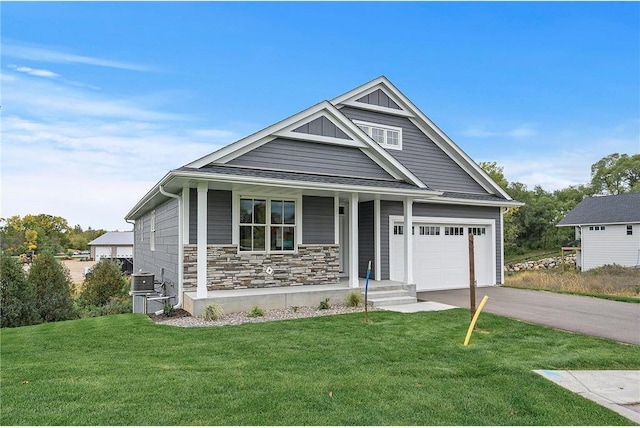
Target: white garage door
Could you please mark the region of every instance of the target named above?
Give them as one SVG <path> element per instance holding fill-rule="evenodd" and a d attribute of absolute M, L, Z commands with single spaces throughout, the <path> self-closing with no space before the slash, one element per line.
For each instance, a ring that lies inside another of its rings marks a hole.
<path fill-rule="evenodd" d="M 418 291 L 464 288 L 469 286 L 468 233 L 474 233 L 475 278 L 478 286 L 495 285 L 495 274 L 494 239 L 493 226 L 489 224 L 470 223 L 466 224 L 441 224 L 433 222 L 413 222 L 413 278 Z M 390 241 L 390 279 L 400 281 L 404 281 L 404 227 L 402 222 L 391 222 Z"/>
<path fill-rule="evenodd" d="M 116 254 L 117 254 L 116 258 L 133 258 L 133 247 L 131 246 L 119 246 L 118 245 Z"/>
<path fill-rule="evenodd" d="M 95 248 L 95 261 L 99 261 L 102 258 L 110 258 L 111 256 L 111 247 L 107 246 L 98 246 L 96 247 Z"/>

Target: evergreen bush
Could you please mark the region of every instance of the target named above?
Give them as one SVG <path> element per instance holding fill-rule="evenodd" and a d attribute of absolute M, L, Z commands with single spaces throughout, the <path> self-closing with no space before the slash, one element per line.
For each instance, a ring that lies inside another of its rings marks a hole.
<path fill-rule="evenodd" d="M 4 252 L 0 252 L 0 327 L 16 327 L 37 324 L 41 322 L 39 314 L 36 308 L 36 292 L 32 285 L 27 281 L 27 277 L 22 267 L 17 260 Z"/>
<path fill-rule="evenodd" d="M 91 270 L 87 273 L 83 282 L 82 290 L 80 296 L 80 304 L 84 306 L 87 305 L 101 306 L 106 305 L 109 299 L 127 296 L 129 289 L 129 281 L 121 271 L 121 262 L 103 258 L 91 268 Z"/>
<path fill-rule="evenodd" d="M 73 285 L 68 268 L 58 261 L 51 252 L 46 251 L 34 257 L 27 278 L 30 285 L 35 289 L 36 295 L 36 304 L 42 321 L 47 322 L 67 320 L 72 319 L 76 317 L 76 310 L 72 298 Z"/>

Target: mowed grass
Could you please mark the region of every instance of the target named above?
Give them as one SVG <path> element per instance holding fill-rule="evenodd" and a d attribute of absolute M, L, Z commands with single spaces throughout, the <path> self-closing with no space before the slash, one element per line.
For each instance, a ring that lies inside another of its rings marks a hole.
<path fill-rule="evenodd" d="M 483 313 L 467 348 L 462 345 L 469 321 L 469 311 L 456 309 L 447 311 L 406 314 L 376 311 L 369 314 L 370 323 L 365 324 L 361 313 L 296 320 L 204 328 L 184 328 L 156 325 L 144 315 L 132 314 L 111 316 L 1 330 L 1 425 L 630 425 L 630 421 L 615 413 L 558 386 L 533 373 L 532 369 L 640 369 L 640 347 L 619 344 L 607 340 L 567 333 Z"/>

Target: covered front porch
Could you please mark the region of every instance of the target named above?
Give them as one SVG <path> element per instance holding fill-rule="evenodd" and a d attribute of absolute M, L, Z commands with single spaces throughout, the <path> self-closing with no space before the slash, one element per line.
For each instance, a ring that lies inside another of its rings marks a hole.
<path fill-rule="evenodd" d="M 289 286 L 265 288 L 252 288 L 208 291 L 206 297 L 198 297 L 196 290 L 185 291 L 183 308 L 194 316 L 201 316 L 207 306 L 215 302 L 221 304 L 226 313 L 249 311 L 256 305 L 265 310 L 272 309 L 306 306 L 318 306 L 321 301 L 328 298 L 330 305 L 343 304 L 349 293 L 353 291 L 364 293 L 365 289 L 365 279 L 359 279 L 357 288 L 351 287 L 349 279 L 345 278 L 333 284 Z M 408 303 L 416 301 L 415 285 L 409 285 L 402 282 L 386 280 L 382 281 L 370 280 L 368 286 L 370 304 L 395 302 L 400 303 Z"/>

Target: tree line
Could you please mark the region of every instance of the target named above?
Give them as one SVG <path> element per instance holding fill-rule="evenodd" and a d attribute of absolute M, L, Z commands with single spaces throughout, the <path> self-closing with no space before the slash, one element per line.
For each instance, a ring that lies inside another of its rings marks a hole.
<path fill-rule="evenodd" d="M 71 228 L 65 218 L 46 214 L 32 215 L 28 214 L 23 217 L 17 215 L 6 218 L 0 218 L 0 249 L 4 252 L 14 255 L 22 254 L 28 251 L 47 251 L 55 254 L 66 253 L 70 250 L 88 250 L 88 243 L 107 232 L 106 230 L 89 228 L 85 231 L 79 224 Z"/>
<path fill-rule="evenodd" d="M 503 168 L 495 162 L 483 162 L 479 164 L 514 200 L 525 203 L 523 207 L 511 208 L 504 214 L 504 242 L 506 254 L 523 254 L 531 250 L 558 249 L 561 245 L 569 243 L 574 240 L 574 229 L 569 227 L 557 228 L 556 224 L 572 209 L 586 197 L 640 192 L 640 154 L 631 155 L 614 153 L 603 158 L 591 166 L 591 179 L 589 183 L 572 186 L 551 192 L 545 190 L 539 185 L 530 190 L 525 184 L 518 182 L 510 182 L 504 177 Z"/>

